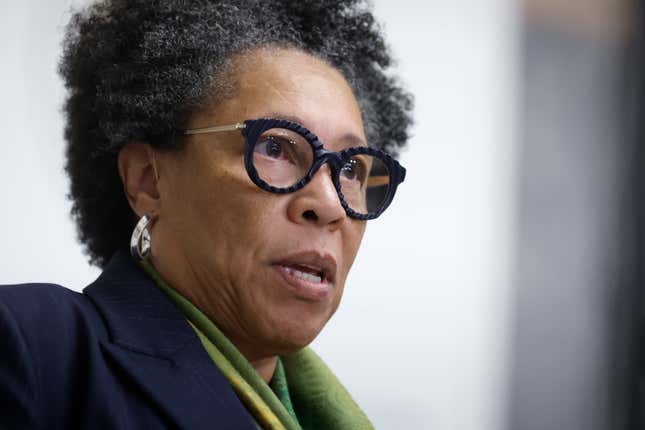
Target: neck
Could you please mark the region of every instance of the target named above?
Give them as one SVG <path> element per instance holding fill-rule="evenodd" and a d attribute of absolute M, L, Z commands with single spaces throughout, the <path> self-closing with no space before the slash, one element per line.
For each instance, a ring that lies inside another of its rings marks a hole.
<path fill-rule="evenodd" d="M 225 335 L 229 340 L 246 359 L 265 382 L 269 383 L 273 377 L 277 364 L 278 354 L 272 355 L 271 353 L 267 354 L 266 351 L 260 351 L 253 347 L 258 345 L 250 344 L 228 333 L 224 332 Z M 212 318 L 211 321 L 215 321 Z"/>
<path fill-rule="evenodd" d="M 277 355 L 272 357 L 259 359 L 257 360 L 250 360 L 250 364 L 253 366 L 256 371 L 265 382 L 269 383 L 273 376 L 276 368 L 277 362 Z"/>

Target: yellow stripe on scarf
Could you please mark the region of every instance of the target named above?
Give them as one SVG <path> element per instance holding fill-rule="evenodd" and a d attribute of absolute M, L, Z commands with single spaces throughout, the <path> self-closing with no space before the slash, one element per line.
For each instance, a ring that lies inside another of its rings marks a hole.
<path fill-rule="evenodd" d="M 207 352 L 230 383 L 237 394 L 259 424 L 266 430 L 286 430 L 286 428 L 265 402 L 237 371 L 234 367 L 215 346 L 192 322 L 188 321 L 195 331 Z"/>

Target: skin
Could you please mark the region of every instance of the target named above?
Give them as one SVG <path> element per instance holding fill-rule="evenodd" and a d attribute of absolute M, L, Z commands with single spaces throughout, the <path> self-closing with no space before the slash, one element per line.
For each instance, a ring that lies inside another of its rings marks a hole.
<path fill-rule="evenodd" d="M 189 136 L 182 151 L 159 151 L 137 141 L 126 145 L 119 155 L 119 169 L 130 204 L 137 214 L 154 213 L 151 260 L 164 279 L 205 313 L 223 331 L 267 382 L 272 377 L 278 356 L 301 349 L 314 339 L 337 309 L 341 299 L 346 278 L 358 250 L 366 223 L 347 217 L 340 203 L 327 166 L 322 167 L 307 186 L 291 194 L 273 194 L 260 189 L 248 177 L 243 164 L 244 146 L 240 131 Z M 321 60 L 295 49 L 262 48 L 233 59 L 236 91 L 232 97 L 192 116 L 188 128 L 233 124 L 249 119 L 265 117 L 298 118 L 300 123 L 318 135 L 327 148 L 335 151 L 366 142 L 360 109 L 348 84 L 339 72 Z M 328 294 L 317 300 L 304 298 L 285 285 L 275 261 L 301 250 L 333 258 L 336 264 Z"/>

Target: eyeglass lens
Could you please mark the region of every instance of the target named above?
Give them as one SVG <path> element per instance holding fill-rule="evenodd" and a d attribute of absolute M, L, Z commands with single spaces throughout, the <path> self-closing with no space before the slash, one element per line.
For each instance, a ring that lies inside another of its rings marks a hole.
<path fill-rule="evenodd" d="M 313 165 L 314 159 L 314 148 L 303 136 L 292 130 L 281 128 L 273 128 L 261 133 L 254 145 L 252 162 L 260 178 L 267 183 L 278 188 L 287 188 L 297 183 L 305 177 Z M 357 154 L 346 160 L 340 171 L 340 188 L 345 201 L 352 210 L 360 214 L 366 215 L 378 211 L 385 202 L 390 184 L 390 174 L 388 166 L 381 158 L 367 154 Z"/>

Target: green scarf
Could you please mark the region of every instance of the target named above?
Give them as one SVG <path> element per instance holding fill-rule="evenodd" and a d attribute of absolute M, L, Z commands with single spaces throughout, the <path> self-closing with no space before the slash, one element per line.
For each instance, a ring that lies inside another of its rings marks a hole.
<path fill-rule="evenodd" d="M 196 307 L 165 282 L 150 263 L 143 261 L 141 266 L 155 282 L 170 298 L 185 316 L 197 334 L 205 349 L 214 363 L 225 376 L 260 428 L 267 430 L 374 430 L 368 419 L 336 377 L 318 356 L 309 348 L 305 348 L 298 352 L 280 358 L 271 384 L 274 390 L 264 381 L 246 359 L 216 326 Z"/>

